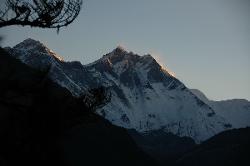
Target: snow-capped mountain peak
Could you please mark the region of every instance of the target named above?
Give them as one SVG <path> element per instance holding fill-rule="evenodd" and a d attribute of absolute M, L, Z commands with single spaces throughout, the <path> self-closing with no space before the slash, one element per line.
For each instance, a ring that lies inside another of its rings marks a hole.
<path fill-rule="evenodd" d="M 57 60 L 62 61 L 63 61 L 63 58 L 59 56 L 59 55 L 55 53 L 47 47 L 44 45 L 46 44 L 44 44 L 39 41 L 29 38 L 27 39 L 13 47 L 13 49 L 24 52 L 38 53 L 37 52 L 46 56 L 51 56 Z"/>
<path fill-rule="evenodd" d="M 110 76 L 116 78 L 114 79 L 119 79 L 120 83 L 128 87 L 132 88 L 151 85 L 149 82 L 162 82 L 166 85 L 169 85 L 170 81 L 172 81 L 172 75 L 165 69 L 149 54 L 141 56 L 132 52 L 129 52 L 118 47 L 112 51 L 104 56 L 100 59 L 86 66 L 92 70 L 98 71 L 100 74 L 104 74 L 109 77 Z M 179 82 L 176 78 L 173 84 L 178 86 Z"/>
<path fill-rule="evenodd" d="M 83 66 L 79 63 L 63 62 L 42 51 L 26 51 L 33 50 L 24 48 L 32 48 L 30 43 L 34 43 L 33 46 L 40 44 L 29 39 L 25 43 L 8 50 L 15 53 L 13 55 L 20 59 L 25 63 L 35 68 L 42 69 L 47 69 L 49 66 L 49 77 L 56 82 L 70 91 L 73 95 L 78 96 L 85 92 L 89 89 L 102 86 L 107 88 L 110 92 L 111 96 L 111 101 L 95 112 L 106 118 L 113 124 L 127 128 L 133 128 L 140 132 L 149 132 L 153 130 L 163 129 L 164 131 L 173 133 L 179 136 L 187 136 L 192 138 L 197 142 L 203 141 L 219 132 L 229 128 L 228 123 L 221 117 L 215 114 L 214 110 L 192 93 L 184 84 L 174 77 L 166 70 L 150 55 L 138 56 L 140 55 L 128 51 L 123 48 L 118 47 L 98 60 L 88 65 Z"/>
<path fill-rule="evenodd" d="M 42 51 L 42 53 L 45 49 L 46 51 L 46 48 L 44 44 L 39 41 L 34 40 L 34 39 L 29 38 L 27 39 L 26 39 L 22 42 L 13 47 L 15 49 L 20 49 L 31 50 L 38 49 L 38 51 Z"/>
<path fill-rule="evenodd" d="M 130 52 L 119 46 L 109 53 L 105 55 L 100 59 L 93 63 L 87 66 L 98 64 L 98 66 L 102 65 L 107 67 L 106 68 L 117 70 L 114 68 L 119 68 L 118 71 L 118 73 L 120 73 L 129 68 L 135 69 L 136 68 L 142 70 L 149 70 L 147 71 L 153 70 L 151 71 L 156 70 L 161 72 L 164 73 L 169 76 L 173 76 L 169 71 L 161 66 L 152 55 L 148 54 L 141 56 L 135 53 L 130 51 Z"/>
<path fill-rule="evenodd" d="M 124 46 L 119 45 L 113 50 L 116 52 L 128 52 Z"/>
<path fill-rule="evenodd" d="M 138 55 L 133 53 L 134 52 L 130 52 L 124 49 L 123 47 L 119 46 L 114 49 L 114 50 L 107 54 L 102 57 L 101 59 L 108 59 L 112 62 L 114 63 L 124 60 L 130 60 L 136 57 L 137 56 L 138 58 Z"/>

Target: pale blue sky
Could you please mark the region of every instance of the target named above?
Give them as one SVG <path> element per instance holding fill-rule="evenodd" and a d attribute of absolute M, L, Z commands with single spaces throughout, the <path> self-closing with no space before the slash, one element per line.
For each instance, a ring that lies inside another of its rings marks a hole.
<path fill-rule="evenodd" d="M 209 98 L 217 100 L 236 98 L 245 98 L 250 100 L 250 0 L 84 0 L 84 5 L 82 10 L 76 21 L 72 24 L 61 30 L 58 36 L 56 30 L 25 27 L 16 27 L 14 26 L 0 29 L 0 35 L 4 35 L 5 39 L 2 44 L 12 46 L 29 37 L 43 42 L 50 48 L 59 54 L 66 60 L 70 61 L 77 60 L 86 64 L 98 59 L 104 54 L 108 53 L 118 45 L 122 45 L 131 51 L 141 54 L 152 53 L 161 64 L 171 70 L 182 81 L 190 88 L 197 88 L 204 92 Z"/>

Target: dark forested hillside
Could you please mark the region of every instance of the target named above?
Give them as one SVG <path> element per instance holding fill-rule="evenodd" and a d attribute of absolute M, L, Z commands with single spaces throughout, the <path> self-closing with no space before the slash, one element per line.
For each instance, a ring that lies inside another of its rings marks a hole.
<path fill-rule="evenodd" d="M 129 131 L 125 129 L 113 125 L 109 122 L 101 117 L 93 113 L 93 108 L 84 103 L 81 97 L 76 98 L 67 90 L 58 85 L 49 79 L 46 71 L 38 71 L 27 66 L 11 56 L 0 48 L 0 157 L 0 165 L 6 166 L 19 165 L 62 165 L 71 166 L 94 165 L 134 165 L 155 166 L 157 162 L 163 165 L 183 166 L 216 165 L 243 165 L 243 163 L 248 161 L 248 156 L 250 153 L 250 128 L 229 130 L 219 134 L 198 145 L 190 138 L 186 137 L 179 137 L 172 134 L 163 132 L 160 130 L 145 134 L 139 133 L 133 130 Z M 98 91 L 94 93 L 97 95 Z"/>
<path fill-rule="evenodd" d="M 187 153 L 177 160 L 177 165 L 180 166 L 208 166 L 212 165 L 229 166 L 248 165 L 249 160 L 250 148 L 250 128 L 243 128 L 241 129 L 235 129 L 223 132 L 211 138 Z"/>
<path fill-rule="evenodd" d="M 136 164 L 143 165 L 155 165 L 155 162 L 138 148 L 125 129 L 111 125 L 110 123 L 97 115 L 93 114 L 81 99 L 72 97 L 71 93 L 67 90 L 59 86 L 46 77 L 47 72 L 41 72 L 30 68 L 7 54 L 4 50 L 0 48 L 0 142 L 0 165 L 6 166 L 13 165 L 100 165 L 132 165 Z"/>

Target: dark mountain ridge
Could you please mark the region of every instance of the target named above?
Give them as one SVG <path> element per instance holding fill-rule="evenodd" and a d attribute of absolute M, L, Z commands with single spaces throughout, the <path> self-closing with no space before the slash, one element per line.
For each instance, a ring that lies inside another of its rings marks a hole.
<path fill-rule="evenodd" d="M 221 165 L 236 165 L 245 161 L 245 157 L 249 152 L 249 129 L 242 129 L 229 131 L 215 136 L 199 145 L 193 141 L 197 134 L 205 135 L 202 139 L 209 137 L 218 132 L 214 132 L 214 124 L 222 126 L 223 130 L 231 128 L 221 119 L 216 119 L 214 109 L 203 98 L 186 87 L 177 79 L 172 76 L 157 63 L 151 55 L 140 56 L 119 47 L 90 65 L 83 65 L 79 62 L 65 62 L 54 53 L 41 43 L 28 38 L 22 43 L 13 48 L 5 48 L 11 55 L 1 49 L 0 64 L 0 102 L 1 126 L 0 131 L 3 136 L 0 141 L 0 165 L 16 165 L 20 163 L 31 165 L 44 165 L 50 163 L 54 165 L 98 165 L 102 164 L 115 165 L 157 165 L 153 158 L 162 165 L 201 165 L 221 163 Z M 96 88 L 98 95 L 98 87 L 103 86 L 111 90 L 111 104 L 106 110 L 100 109 L 100 113 L 83 102 L 85 90 Z M 113 126 L 110 122 L 119 126 L 124 126 L 129 129 L 131 124 L 139 127 L 139 132 L 135 130 L 129 131 L 123 128 Z M 237 108 L 243 107 L 248 109 L 249 101 L 239 101 Z M 163 119 L 167 120 L 167 127 L 160 123 Z M 154 108 L 162 102 L 162 110 Z M 172 119 L 181 121 L 168 124 Z M 110 121 L 108 121 L 95 114 L 96 112 Z M 148 128 L 154 125 L 160 125 L 155 128 Z M 228 108 L 228 102 L 226 102 L 224 108 Z M 146 110 L 144 105 L 150 105 Z M 131 111 L 138 116 L 132 116 Z M 246 121 L 243 126 L 250 124 Z M 140 103 L 140 107 L 133 108 Z M 116 124 L 112 121 L 116 117 Z M 211 132 L 208 136 L 205 131 Z M 199 129 L 203 124 L 205 128 Z M 246 110 L 242 110 L 244 116 Z M 165 109 L 166 105 L 171 107 Z M 145 124 L 141 123 L 145 120 Z"/>
<path fill-rule="evenodd" d="M 218 165 L 229 166 L 248 165 L 249 161 L 250 147 L 250 127 L 246 127 L 248 128 L 234 129 L 222 132 L 218 134 L 189 151 L 181 157 L 176 161 L 176 165 L 181 166 L 197 166 L 204 165 L 202 166 Z"/>
<path fill-rule="evenodd" d="M 125 129 L 111 125 L 108 121 L 97 115 L 82 101 L 82 98 L 74 98 L 69 91 L 61 87 L 49 79 L 46 72 L 42 72 L 29 67 L 12 57 L 0 47 L 0 127 L 0 165 L 6 166 L 19 165 L 87 165 L 97 165 L 101 164 L 108 165 L 131 165 L 135 164 L 142 165 L 156 165 L 154 161 L 138 148 Z"/>

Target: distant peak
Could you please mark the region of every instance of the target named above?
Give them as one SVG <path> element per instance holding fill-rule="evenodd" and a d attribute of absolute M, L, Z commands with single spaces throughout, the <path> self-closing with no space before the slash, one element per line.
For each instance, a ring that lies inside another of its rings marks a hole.
<path fill-rule="evenodd" d="M 124 46 L 119 45 L 112 51 L 114 52 L 123 53 L 127 53 L 128 52 L 125 48 Z"/>
<path fill-rule="evenodd" d="M 35 40 L 31 38 L 29 38 L 25 39 L 22 43 L 29 43 L 34 42 L 38 42 L 41 43 L 37 40 Z"/>
<path fill-rule="evenodd" d="M 43 44 L 39 41 L 29 38 L 27 39 L 26 39 L 20 43 L 15 46 L 14 48 L 17 49 L 33 49 L 39 47 L 43 47 L 45 48 L 44 44 Z"/>
<path fill-rule="evenodd" d="M 30 38 L 26 39 L 20 43 L 13 47 L 15 49 L 29 51 L 34 52 L 38 52 L 47 54 L 54 57 L 60 61 L 63 61 L 63 58 L 62 58 L 54 52 L 44 45 L 44 44 L 37 40 L 31 39 L 33 38 Z"/>
<path fill-rule="evenodd" d="M 147 59 L 153 59 L 154 61 L 154 57 L 150 54 L 145 54 L 147 55 L 143 55 L 142 58 Z"/>
<path fill-rule="evenodd" d="M 106 58 L 104 59 L 108 58 L 119 57 L 123 57 L 129 53 L 125 50 L 125 48 L 119 45 L 109 53 L 103 56 L 103 58 Z"/>

